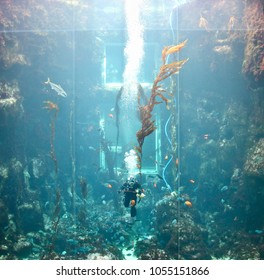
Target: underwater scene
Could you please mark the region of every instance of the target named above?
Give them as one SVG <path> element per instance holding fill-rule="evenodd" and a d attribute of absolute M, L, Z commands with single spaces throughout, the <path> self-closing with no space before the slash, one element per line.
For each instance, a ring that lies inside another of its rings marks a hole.
<path fill-rule="evenodd" d="M 264 21 L 262 0 L 45 0 L 1 0 L 0 11 L 0 236 L 0 260 L 221 260 L 264 260 Z"/>

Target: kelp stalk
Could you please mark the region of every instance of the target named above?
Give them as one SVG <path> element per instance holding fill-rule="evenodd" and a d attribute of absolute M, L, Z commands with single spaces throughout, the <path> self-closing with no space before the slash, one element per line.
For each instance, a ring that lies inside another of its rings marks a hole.
<path fill-rule="evenodd" d="M 54 145 L 55 133 L 55 123 L 59 109 L 58 105 L 50 101 L 44 101 L 44 105 L 43 108 L 49 110 L 50 113 L 51 111 L 54 113 L 50 124 L 51 133 L 50 140 L 50 154 L 52 159 L 54 163 L 55 174 L 57 175 L 58 171 L 58 165 L 56 156 L 55 151 Z"/>

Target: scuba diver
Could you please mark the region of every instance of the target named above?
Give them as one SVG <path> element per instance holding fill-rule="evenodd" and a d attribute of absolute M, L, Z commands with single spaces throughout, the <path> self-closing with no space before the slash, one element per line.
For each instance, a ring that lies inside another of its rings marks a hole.
<path fill-rule="evenodd" d="M 137 200 L 139 197 L 139 201 L 138 202 L 145 196 L 143 192 L 145 192 L 144 191 L 139 183 L 134 177 L 130 177 L 122 186 L 119 192 L 124 192 L 124 206 L 127 207 L 125 208 L 130 207 L 130 211 L 131 217 L 135 217 L 137 213 L 136 208 Z"/>

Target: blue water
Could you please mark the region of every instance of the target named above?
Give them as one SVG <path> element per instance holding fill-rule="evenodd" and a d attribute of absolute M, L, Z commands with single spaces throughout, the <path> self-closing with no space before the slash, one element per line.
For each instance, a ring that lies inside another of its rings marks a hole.
<path fill-rule="evenodd" d="M 133 175 L 144 190 L 145 197 L 136 200 L 137 217 L 130 217 L 130 207 L 125 208 L 123 204 L 124 193 L 119 190 L 131 174 L 125 162 L 126 154 L 139 145 L 136 134 L 142 125 L 136 95 L 129 105 L 118 94 L 123 85 L 123 74 L 126 63 L 124 52 L 128 36 L 123 1 L 34 1 L 28 0 L 1 4 L 0 11 L 0 195 L 0 259 L 245 259 L 263 259 L 264 205 L 263 184 L 264 180 L 263 73 L 263 37 L 258 29 L 261 24 L 261 2 L 257 0 L 247 4 L 236 1 L 180 1 L 145 1 L 141 9 L 141 22 L 144 29 L 144 56 L 138 79 L 146 97 L 141 96 L 141 106 L 146 105 L 151 95 L 151 89 L 162 65 L 161 54 L 164 47 L 179 44 L 187 39 L 185 47 L 167 57 L 166 64 L 189 58 L 177 75 L 173 75 L 159 84 L 166 90 L 162 94 L 169 99 L 168 106 L 158 97 L 152 113 L 156 130 L 144 139 L 139 169 Z M 58 85 L 68 95 L 62 97 Z"/>

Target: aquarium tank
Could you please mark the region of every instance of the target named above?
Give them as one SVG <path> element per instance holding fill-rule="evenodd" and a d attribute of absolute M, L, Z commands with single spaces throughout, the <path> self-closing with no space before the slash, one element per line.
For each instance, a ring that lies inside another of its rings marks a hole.
<path fill-rule="evenodd" d="M 255 260 L 264 259 L 264 32 L 263 0 L 111 0 L 2 0 L 0 7 L 0 243 L 0 260 L 210 260 L 214 259 Z"/>

